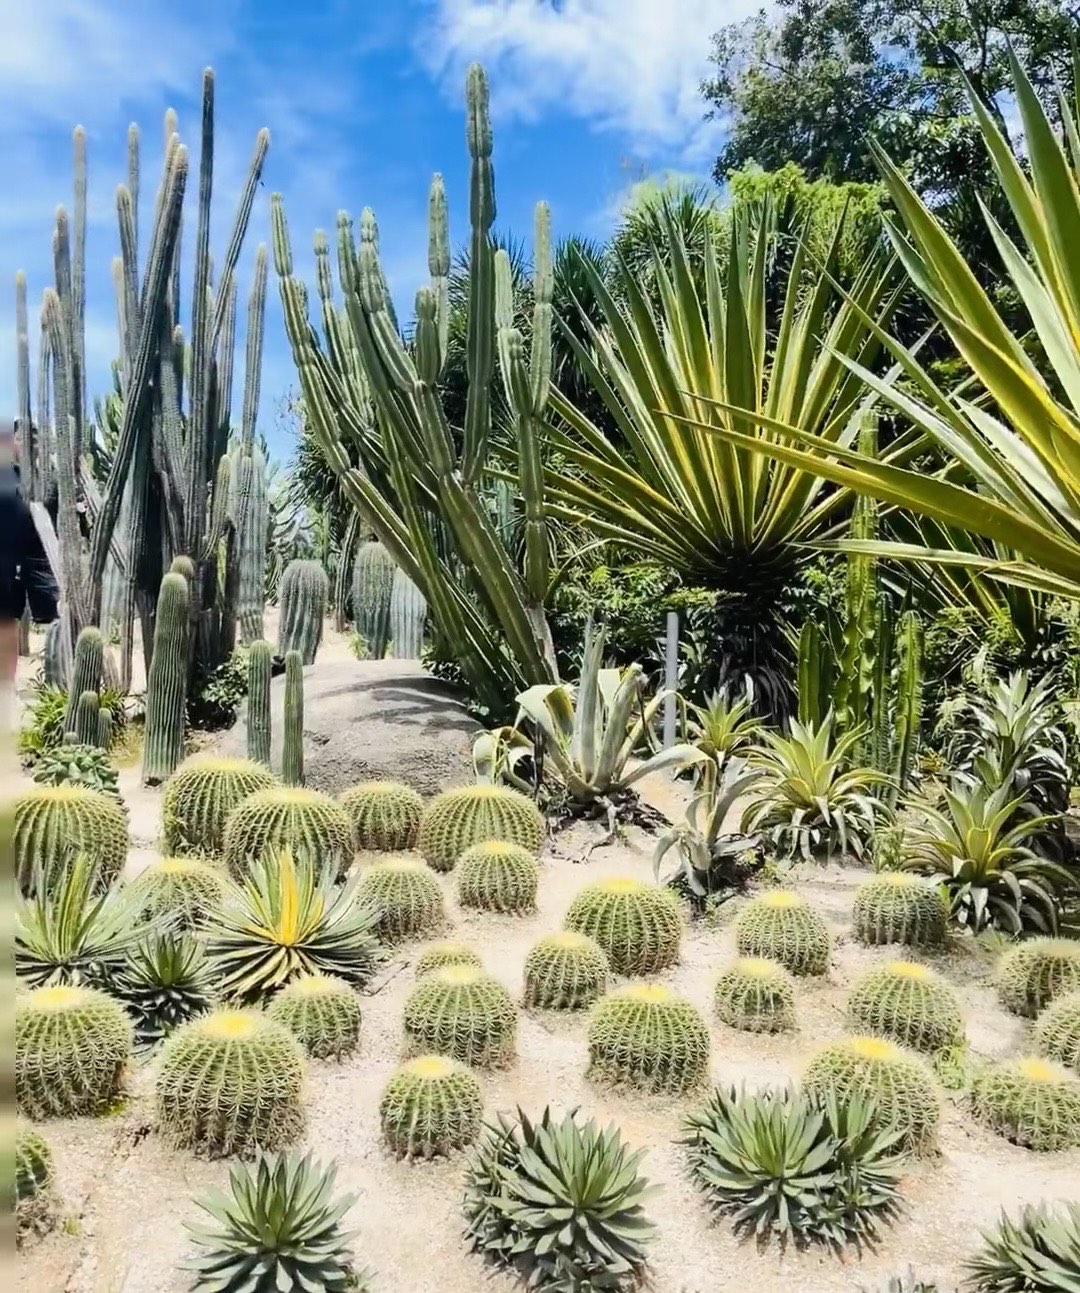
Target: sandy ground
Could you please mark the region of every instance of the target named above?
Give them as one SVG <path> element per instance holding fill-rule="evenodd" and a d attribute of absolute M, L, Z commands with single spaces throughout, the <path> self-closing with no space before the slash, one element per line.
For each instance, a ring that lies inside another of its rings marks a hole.
<path fill-rule="evenodd" d="M 905 1185 L 906 1211 L 875 1253 L 849 1254 L 842 1260 L 820 1251 L 779 1253 L 736 1242 L 727 1220 L 714 1221 L 686 1176 L 684 1153 L 673 1141 L 694 1101 L 609 1092 L 587 1081 L 584 1017 L 520 1013 L 516 1065 L 503 1072 L 481 1075 L 488 1113 L 520 1106 L 535 1114 L 548 1102 L 618 1126 L 633 1145 L 647 1148 L 643 1171 L 658 1188 L 648 1210 L 660 1232 L 652 1248 L 655 1293 L 828 1293 L 877 1287 L 908 1267 L 950 1291 L 962 1276 L 962 1261 L 978 1244 L 978 1228 L 1024 1203 L 1080 1197 L 1080 1153 L 1035 1155 L 985 1132 L 946 1094 L 939 1157 L 913 1166 Z M 362 1049 L 346 1063 L 312 1062 L 307 1079 L 308 1132 L 303 1144 L 321 1158 L 338 1160 L 340 1186 L 358 1196 L 350 1215 L 360 1264 L 371 1268 L 375 1293 L 471 1293 L 515 1287 L 506 1276 L 490 1273 L 463 1243 L 460 1207 L 461 1158 L 432 1164 L 401 1164 L 380 1145 L 377 1108 L 382 1087 L 401 1056 L 401 1008 L 414 980 L 411 964 L 418 944 L 402 944 L 364 998 Z M 17 1287 L 31 1293 L 180 1293 L 191 1281 L 177 1268 L 189 1252 L 181 1222 L 195 1215 L 190 1197 L 227 1180 L 227 1166 L 167 1150 L 154 1132 L 153 1061 L 131 1074 L 129 1102 L 112 1118 L 56 1122 L 44 1128 L 55 1154 L 64 1220 L 54 1233 L 24 1248 L 17 1261 Z M 891 954 L 848 942 L 852 893 L 863 872 L 826 868 L 794 873 L 794 886 L 818 904 L 837 936 L 830 975 L 798 985 L 798 1032 L 777 1038 L 745 1035 L 712 1022 L 714 1082 L 759 1085 L 796 1079 L 814 1048 L 845 1033 L 843 1003 L 853 979 Z M 579 824 L 545 854 L 537 914 L 521 919 L 460 912 L 455 904 L 453 876 L 439 878 L 447 896 L 447 932 L 477 948 L 489 970 L 520 998 L 523 957 L 541 934 L 558 928 L 571 899 L 587 881 L 620 873 L 651 878 L 652 839 L 635 829 L 581 866 L 565 859 L 594 837 L 598 827 Z M 959 944 L 930 960 L 956 987 L 963 1001 L 971 1046 L 985 1057 L 1023 1053 L 1029 1026 L 1002 1011 L 987 983 L 988 964 L 969 947 Z M 661 977 L 711 1018 L 711 984 L 734 954 L 730 927 L 697 922 L 685 930 L 680 965 Z M 136 768 L 120 774 L 133 825 L 132 873 L 155 855 L 159 794 L 139 788 Z M 651 797 L 674 804 L 679 794 L 659 785 Z"/>

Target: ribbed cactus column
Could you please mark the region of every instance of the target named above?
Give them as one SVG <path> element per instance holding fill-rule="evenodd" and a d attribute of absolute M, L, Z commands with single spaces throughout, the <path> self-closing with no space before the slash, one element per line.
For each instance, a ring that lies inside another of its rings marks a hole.
<path fill-rule="evenodd" d="M 62 615 L 48 626 L 43 649 L 43 667 L 45 682 L 67 690 L 72 670 L 72 657 L 69 630 L 65 617 Z"/>
<path fill-rule="evenodd" d="M 280 598 L 279 654 L 284 656 L 293 650 L 299 651 L 303 665 L 313 664 L 321 638 L 329 591 L 329 581 L 324 569 L 318 561 L 298 560 L 290 563 L 282 576 Z"/>
<path fill-rule="evenodd" d="M 248 658 L 247 754 L 250 759 L 269 766 L 271 757 L 271 723 L 270 700 L 271 664 L 272 655 L 270 645 L 261 639 L 251 642 Z"/>
<path fill-rule="evenodd" d="M 157 603 L 153 655 L 147 684 L 143 782 L 152 785 L 161 783 L 174 771 L 182 756 L 183 748 L 186 691 L 189 665 L 188 654 L 190 592 L 188 582 L 182 574 L 170 572 L 162 579 Z"/>
<path fill-rule="evenodd" d="M 97 691 L 88 689 L 82 692 L 77 701 L 72 731 L 78 744 L 90 746 L 98 744 L 99 722 L 99 696 Z"/>
<path fill-rule="evenodd" d="M 110 751 L 112 744 L 113 723 L 111 710 L 103 707 L 98 709 L 98 725 L 95 744 L 105 751 Z"/>
<path fill-rule="evenodd" d="M 363 638 L 370 658 L 380 659 L 385 655 L 389 638 L 392 593 L 396 567 L 392 557 L 384 545 L 376 540 L 368 540 L 357 548 L 353 571 L 353 614 L 357 633 Z"/>
<path fill-rule="evenodd" d="M 303 731 L 304 715 L 303 666 L 299 652 L 293 650 L 286 653 L 285 662 L 284 728 L 282 759 L 282 777 L 286 785 L 304 785 Z"/>
<path fill-rule="evenodd" d="M 80 632 L 76 645 L 70 680 L 69 697 L 64 726 L 65 732 L 75 730 L 77 708 L 83 693 L 89 691 L 97 693 L 101 688 L 104 657 L 104 641 L 99 628 L 87 627 Z"/>
<path fill-rule="evenodd" d="M 419 588 L 402 569 L 396 567 L 393 577 L 390 618 L 393 654 L 398 659 L 416 660 L 420 658 L 423 648 L 425 623 L 427 614 L 427 602 Z"/>

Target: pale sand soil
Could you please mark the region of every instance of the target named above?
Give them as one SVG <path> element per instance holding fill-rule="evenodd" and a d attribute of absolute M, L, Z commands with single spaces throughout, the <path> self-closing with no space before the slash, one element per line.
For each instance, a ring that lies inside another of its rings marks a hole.
<path fill-rule="evenodd" d="M 586 1081 L 585 1018 L 521 1013 L 516 1065 L 481 1077 L 489 1114 L 519 1105 L 536 1114 L 548 1101 L 620 1127 L 631 1144 L 647 1148 L 643 1171 L 658 1188 L 648 1211 L 660 1230 L 653 1248 L 655 1293 L 833 1293 L 877 1286 L 909 1265 L 950 1291 L 962 1276 L 962 1261 L 1000 1211 L 1039 1199 L 1080 1199 L 1080 1153 L 1034 1155 L 982 1130 L 946 1095 L 939 1158 L 913 1166 L 904 1186 L 906 1212 L 874 1254 L 762 1253 L 733 1239 L 729 1221 L 715 1220 L 686 1177 L 683 1151 L 672 1141 L 694 1099 L 649 1098 L 606 1090 Z M 401 945 L 365 1000 L 361 1052 L 343 1064 L 312 1062 L 307 1083 L 308 1130 L 303 1146 L 339 1163 L 339 1184 L 358 1196 L 347 1222 L 358 1231 L 356 1254 L 373 1272 L 375 1293 L 475 1293 L 477 1289 L 511 1290 L 512 1280 L 488 1270 L 463 1243 L 460 1204 L 461 1160 L 413 1165 L 393 1160 L 380 1145 L 377 1108 L 382 1087 L 401 1056 L 401 1009 L 414 981 L 411 963 L 417 944 Z M 177 1267 L 189 1251 L 180 1222 L 195 1215 L 190 1196 L 227 1181 L 227 1166 L 166 1150 L 153 1129 L 153 1061 L 132 1074 L 130 1102 L 112 1118 L 51 1123 L 44 1129 L 55 1154 L 65 1225 L 19 1253 L 16 1286 L 30 1293 L 181 1293 L 191 1282 Z M 865 949 L 847 941 L 853 889 L 865 873 L 834 868 L 797 871 L 794 885 L 821 907 L 838 939 L 828 978 L 799 982 L 797 1034 L 776 1038 L 745 1035 L 712 1023 L 714 1082 L 764 1084 L 796 1079 L 812 1050 L 844 1033 L 843 1005 L 850 983 L 865 969 L 891 957 L 888 949 Z M 614 873 L 651 878 L 651 838 L 632 828 L 622 842 L 595 852 L 587 866 L 547 856 L 536 915 L 519 919 L 459 912 L 452 877 L 439 877 L 447 897 L 448 931 L 479 949 L 488 969 L 518 996 L 525 953 L 542 933 L 558 928 L 572 896 L 589 880 Z M 961 993 L 972 1047 L 985 1057 L 1023 1053 L 1029 1026 L 1003 1012 L 987 982 L 987 962 L 962 944 L 932 959 Z M 662 978 L 711 1017 L 711 983 L 734 954 L 731 928 L 699 922 L 686 929 L 680 965 Z M 135 769 L 121 773 L 135 843 L 128 869 L 135 872 L 154 855 L 159 794 L 139 788 Z M 578 852 L 600 829 L 580 824 L 557 841 L 559 854 Z M 658 785 L 650 796 L 664 808 L 682 796 Z"/>

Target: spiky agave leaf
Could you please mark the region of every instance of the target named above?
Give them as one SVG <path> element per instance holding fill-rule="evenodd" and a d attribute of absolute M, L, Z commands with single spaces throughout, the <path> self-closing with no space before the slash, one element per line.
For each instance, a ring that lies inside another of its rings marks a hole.
<path fill-rule="evenodd" d="M 975 1293 L 1080 1293 L 1080 1204 L 1069 1203 L 1057 1208 L 1044 1204 L 1024 1208 L 1016 1221 L 1004 1213 L 993 1230 L 983 1232 L 983 1247 L 966 1263 L 969 1274 L 968 1287 Z"/>
<path fill-rule="evenodd" d="M 166 932 L 146 939 L 131 951 L 109 983 L 110 993 L 123 1002 L 134 1022 L 137 1044 L 148 1047 L 155 1046 L 178 1026 L 211 1009 L 216 996 L 214 976 L 201 945 L 191 937 L 180 933 Z"/>

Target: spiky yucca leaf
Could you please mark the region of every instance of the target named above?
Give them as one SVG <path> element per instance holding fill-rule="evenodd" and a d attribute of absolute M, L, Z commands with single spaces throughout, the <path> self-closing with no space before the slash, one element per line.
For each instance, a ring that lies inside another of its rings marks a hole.
<path fill-rule="evenodd" d="M 131 951 L 110 982 L 110 993 L 123 1002 L 134 1022 L 137 1044 L 149 1047 L 155 1046 L 178 1026 L 210 1010 L 216 995 L 214 977 L 201 945 L 189 936 L 170 932 L 147 938 Z"/>

